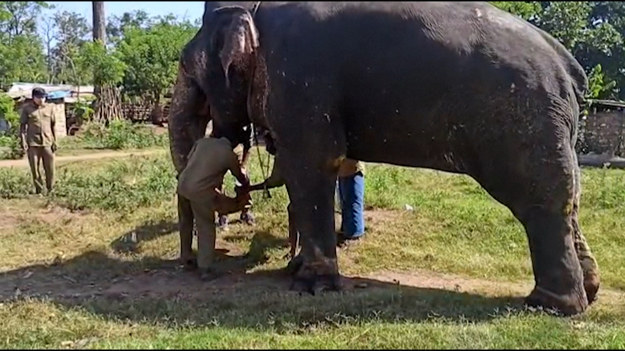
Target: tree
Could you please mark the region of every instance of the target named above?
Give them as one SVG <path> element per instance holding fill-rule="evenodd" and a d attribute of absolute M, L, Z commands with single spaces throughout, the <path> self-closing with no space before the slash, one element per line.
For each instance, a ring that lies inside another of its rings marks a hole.
<path fill-rule="evenodd" d="M 121 98 L 116 87 L 122 80 L 125 68 L 124 64 L 119 58 L 119 54 L 109 51 L 102 41 L 98 41 L 85 43 L 81 48 L 77 65 L 86 72 L 93 72 L 94 76 L 94 84 L 102 87 L 96 103 L 95 119 L 106 124 L 111 120 L 121 117 Z"/>
<path fill-rule="evenodd" d="M 153 24 L 153 22 L 149 15 L 143 10 L 137 10 L 132 12 L 126 12 L 121 16 L 112 16 L 108 21 L 106 28 L 106 33 L 109 39 L 115 43 L 119 42 L 124 35 L 126 28 L 134 28 L 149 29 Z"/>
<path fill-rule="evenodd" d="M 0 3 L 0 31 L 4 36 L 5 40 L 14 38 L 14 37 L 22 35 L 36 35 L 36 20 L 43 8 L 48 8 L 52 7 L 46 2 L 38 1 L 4 1 Z"/>
<path fill-rule="evenodd" d="M 92 1 L 93 27 L 93 40 L 97 42 L 99 40 L 106 44 L 106 33 L 104 3 L 100 1 Z"/>
<path fill-rule="evenodd" d="M 126 92 L 132 96 L 139 96 L 146 97 L 158 105 L 163 94 L 172 87 L 175 81 L 180 53 L 185 44 L 193 37 L 197 29 L 189 23 L 175 24 L 159 23 L 146 30 L 135 27 L 128 27 L 124 37 L 120 43 L 119 48 L 123 60 L 127 67 L 123 83 Z"/>
<path fill-rule="evenodd" d="M 608 80 L 602 70 L 602 66 L 599 64 L 593 68 L 588 76 L 589 82 L 589 87 L 587 97 L 591 99 L 614 99 L 615 97 L 614 90 L 616 86 L 616 81 L 612 80 Z"/>
<path fill-rule="evenodd" d="M 57 42 L 56 46 L 52 50 L 54 65 L 55 78 L 60 81 L 80 85 L 92 80 L 88 72 L 80 71 L 75 63 L 81 46 L 86 41 L 86 37 L 90 30 L 87 20 L 79 14 L 74 12 L 62 11 L 64 12 L 58 12 L 53 16 L 56 33 L 55 38 Z"/>
<path fill-rule="evenodd" d="M 46 70 L 41 41 L 36 32 L 36 19 L 42 9 L 50 6 L 44 2 L 0 2 L 0 88 L 6 89 L 8 85 L 15 81 L 45 81 Z"/>
<path fill-rule="evenodd" d="M 546 31 L 562 43 L 575 57 L 584 68 L 593 84 L 587 93 L 591 97 L 611 97 L 616 98 L 620 90 L 621 98 L 625 97 L 625 89 L 618 88 L 625 86 L 625 53 L 623 39 L 625 35 L 625 3 L 621 2 L 545 2 L 492 2 L 492 4 L 502 9 L 518 15 Z"/>
<path fill-rule="evenodd" d="M 511 1 L 492 1 L 491 4 L 505 11 L 509 12 L 522 18 L 530 22 L 537 19 L 542 11 L 542 9 L 539 2 L 533 2 Z"/>
<path fill-rule="evenodd" d="M 94 92 L 96 96 L 95 115 L 95 119 L 108 125 L 111 120 L 121 117 L 121 97 L 115 85 L 121 79 L 121 75 L 117 72 L 123 70 L 123 66 L 119 65 L 114 57 L 108 55 L 106 51 L 106 31 L 104 3 L 100 1 L 92 1 L 93 19 L 93 39 L 94 45 L 86 48 L 85 55 L 90 58 L 93 65 L 94 87 Z M 102 55 L 99 59 L 96 55 Z"/>

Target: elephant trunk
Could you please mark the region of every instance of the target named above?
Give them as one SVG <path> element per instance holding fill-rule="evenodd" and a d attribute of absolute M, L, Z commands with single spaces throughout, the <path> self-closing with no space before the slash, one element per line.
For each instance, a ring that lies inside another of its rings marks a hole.
<path fill-rule="evenodd" d="M 194 143 L 205 135 L 206 128 L 211 118 L 209 109 L 204 96 L 200 90 L 186 74 L 181 64 L 174 90 L 168 121 L 170 148 L 173 163 L 177 173 L 180 173 L 187 163 L 187 157 Z"/>

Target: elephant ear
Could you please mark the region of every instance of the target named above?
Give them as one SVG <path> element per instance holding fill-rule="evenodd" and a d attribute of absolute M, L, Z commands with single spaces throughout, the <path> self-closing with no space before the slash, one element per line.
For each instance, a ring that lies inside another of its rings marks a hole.
<path fill-rule="evenodd" d="M 216 39 L 223 45 L 218 45 L 219 56 L 226 81 L 226 86 L 229 87 L 229 72 L 232 65 L 242 70 L 249 69 L 248 65 L 250 64 L 252 55 L 255 53 L 259 45 L 259 36 L 251 15 L 247 10 L 240 8 L 233 8 L 239 11 L 232 11 L 232 8 L 222 8 L 215 11 L 224 11 L 223 15 L 227 16 L 229 20 L 224 22 L 223 29 L 219 31 L 222 37 Z M 225 10 L 231 10 L 226 14 Z"/>

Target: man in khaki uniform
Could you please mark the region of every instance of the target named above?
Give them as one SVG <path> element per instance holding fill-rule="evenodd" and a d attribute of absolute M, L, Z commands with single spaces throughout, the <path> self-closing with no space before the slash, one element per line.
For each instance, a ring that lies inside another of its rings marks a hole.
<path fill-rule="evenodd" d="M 238 158 L 233 149 L 236 145 L 225 137 L 216 138 L 211 136 L 200 139 L 195 143 L 189 154 L 188 163 L 179 176 L 177 193 L 190 201 L 197 228 L 198 248 L 197 265 L 202 275 L 202 279 L 211 278 L 211 265 L 213 261 L 216 237 L 215 210 L 221 214 L 228 214 L 238 212 L 251 206 L 248 189 L 249 185 L 249 180 L 247 176 L 242 170 Z M 221 191 L 224 177 L 227 170 L 232 173 L 242 186 L 243 191 L 237 191 L 237 198 L 226 197 Z M 190 256 L 190 253 L 182 252 L 182 256 Z"/>
<path fill-rule="evenodd" d="M 41 194 L 43 187 L 43 182 L 40 170 L 40 164 L 43 163 L 46 180 L 46 187 L 49 194 L 53 190 L 54 182 L 54 152 L 56 151 L 55 116 L 54 105 L 45 103 L 46 93 L 44 89 L 40 88 L 34 88 L 32 92 L 32 102 L 27 102 L 22 109 L 20 119 L 20 126 L 21 142 L 23 150 L 27 152 L 30 167 L 35 187 L 35 193 Z"/>

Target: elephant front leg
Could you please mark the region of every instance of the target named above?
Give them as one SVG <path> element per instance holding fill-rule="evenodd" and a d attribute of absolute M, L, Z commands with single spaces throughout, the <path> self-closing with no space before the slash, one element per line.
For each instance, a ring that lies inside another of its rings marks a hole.
<path fill-rule="evenodd" d="M 336 235 L 334 231 L 333 196 L 334 192 L 335 178 L 330 175 L 322 174 L 311 175 L 309 174 L 287 184 L 289 195 L 293 212 L 298 214 L 294 218 L 293 222 L 298 231 L 301 248 L 300 254 L 293 259 L 290 270 L 294 273 L 293 287 L 298 290 L 302 290 L 313 294 L 318 290 L 340 290 L 340 278 L 337 260 L 336 247 Z"/>

